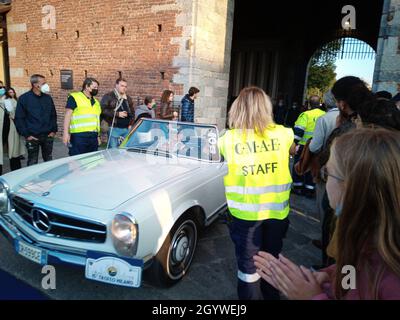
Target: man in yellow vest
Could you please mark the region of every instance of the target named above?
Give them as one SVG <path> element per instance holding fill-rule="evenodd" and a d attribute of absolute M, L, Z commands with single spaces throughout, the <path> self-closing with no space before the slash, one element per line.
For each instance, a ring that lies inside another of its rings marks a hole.
<path fill-rule="evenodd" d="M 299 195 L 304 195 L 309 198 L 313 198 L 315 191 L 315 185 L 311 172 L 309 171 L 305 174 L 303 176 L 299 176 L 294 169 L 294 167 L 299 160 L 302 152 L 308 140 L 312 138 L 314 133 L 315 128 L 318 118 L 324 115 L 326 113 L 321 108 L 320 97 L 316 96 L 310 96 L 310 106 L 311 110 L 306 111 L 300 114 L 300 115 L 295 123 L 294 132 L 296 145 L 298 146 L 296 154 L 294 158 L 294 163 L 292 172 L 293 182 L 293 192 Z"/>
<path fill-rule="evenodd" d="M 97 151 L 98 147 L 101 142 L 99 135 L 100 135 L 100 121 L 101 107 L 99 102 L 95 97 L 98 93 L 98 88 L 99 84 L 97 80 L 92 78 L 85 79 L 82 87 L 82 91 L 71 93 L 68 98 L 66 108 L 64 126 L 63 143 L 69 147 L 69 155 L 72 156 L 85 153 Z"/>

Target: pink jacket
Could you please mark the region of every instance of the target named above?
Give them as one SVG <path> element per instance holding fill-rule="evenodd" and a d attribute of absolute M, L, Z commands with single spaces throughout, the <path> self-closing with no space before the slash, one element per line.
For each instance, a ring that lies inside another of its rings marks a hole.
<path fill-rule="evenodd" d="M 391 271 L 386 268 L 381 279 L 378 289 L 378 300 L 400 300 L 400 277 L 396 275 Z M 358 288 L 349 290 L 344 299 L 347 300 L 359 300 L 364 299 L 371 300 L 375 298 L 368 294 L 367 295 L 368 281 L 367 273 L 364 268 L 362 271 L 356 274 L 357 279 L 356 283 Z M 331 266 L 320 271 L 327 272 L 331 280 L 330 282 L 327 282 L 322 285 L 324 292 L 314 297 L 313 300 L 331 300 L 335 299 L 334 294 L 334 284 L 332 283 L 336 270 L 336 265 L 331 265 Z M 371 262 L 373 270 L 378 270 L 384 263 L 381 257 L 377 254 L 372 257 Z"/>

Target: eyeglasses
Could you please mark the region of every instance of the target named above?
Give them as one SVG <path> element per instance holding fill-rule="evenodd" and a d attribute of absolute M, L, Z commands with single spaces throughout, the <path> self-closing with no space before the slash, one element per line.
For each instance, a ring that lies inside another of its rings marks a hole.
<path fill-rule="evenodd" d="M 345 181 L 344 180 L 343 178 L 340 178 L 336 176 L 329 173 L 327 168 L 325 165 L 320 171 L 321 179 L 326 182 L 328 179 L 328 177 L 331 177 L 341 182 Z"/>

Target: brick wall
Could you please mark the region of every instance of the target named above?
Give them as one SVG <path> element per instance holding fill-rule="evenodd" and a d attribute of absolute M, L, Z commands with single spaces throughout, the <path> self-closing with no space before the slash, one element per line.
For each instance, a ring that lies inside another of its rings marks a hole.
<path fill-rule="evenodd" d="M 71 0 L 67 1 L 57 0 L 15 0 L 12 4 L 12 9 L 7 15 L 10 63 L 11 85 L 15 87 L 19 94 L 29 89 L 29 74 L 38 73 L 45 75 L 51 88 L 58 112 L 59 129 L 61 132 L 65 104 L 69 91 L 60 89 L 60 69 L 73 69 L 74 89 L 79 91 L 86 74 L 98 79 L 100 83 L 99 99 L 106 92 L 111 90 L 120 73 L 128 80 L 129 94 L 135 98 L 150 95 L 160 98 L 163 89 L 172 89 L 178 96 L 183 94 L 183 83 L 172 82 L 173 77 L 178 71 L 178 67 L 173 67 L 173 59 L 178 55 L 180 48 L 176 40 L 182 37 L 182 26 L 177 26 L 176 19 L 181 12 L 174 0 L 143 0 L 89 1 Z M 46 16 L 41 10 L 46 5 L 53 5 L 56 11 L 56 27 L 54 30 L 42 28 L 42 18 Z M 164 80 L 160 73 L 164 72 Z"/>

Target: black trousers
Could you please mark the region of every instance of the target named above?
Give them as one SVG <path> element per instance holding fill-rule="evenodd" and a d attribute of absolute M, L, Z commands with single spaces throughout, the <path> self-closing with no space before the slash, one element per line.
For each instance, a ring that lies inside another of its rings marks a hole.
<path fill-rule="evenodd" d="M 11 158 L 10 161 L 10 167 L 11 171 L 13 171 L 17 170 L 21 168 L 21 160 L 18 156 L 18 158 Z M 4 174 L 3 173 L 3 167 L 4 166 L 0 165 L 0 175 Z"/>
<path fill-rule="evenodd" d="M 304 146 L 300 144 L 300 147 L 297 153 L 294 157 L 294 161 L 292 170 L 293 186 L 295 188 L 303 189 L 311 193 L 313 193 L 315 189 L 315 184 L 313 180 L 313 177 L 310 171 L 301 176 L 299 176 L 296 172 L 294 168 L 297 163 L 299 162 Z"/>
<path fill-rule="evenodd" d="M 45 162 L 53 160 L 52 159 L 52 154 L 53 148 L 54 138 L 48 137 L 47 133 L 46 135 L 44 135 L 34 136 L 39 140 L 34 140 L 26 141 L 26 145 L 28 153 L 28 159 L 27 166 L 30 166 L 38 163 L 39 150 L 41 147 L 42 157 Z"/>
<path fill-rule="evenodd" d="M 75 134 L 71 134 L 70 144 L 69 151 L 69 155 L 72 156 L 88 153 L 98 151 L 99 144 L 98 143 L 98 138 L 97 133 L 79 133 Z"/>
<path fill-rule="evenodd" d="M 229 214 L 229 220 L 228 224 L 231 238 L 235 246 L 235 250 L 238 268 L 238 283 L 237 287 L 239 300 L 279 300 L 280 296 L 278 291 L 257 275 L 253 257 L 260 251 L 266 251 L 277 258 L 283 247 L 283 239 L 285 238 L 289 225 L 289 218 L 282 220 L 271 219 L 260 221 L 247 221 L 235 218 Z"/>
<path fill-rule="evenodd" d="M 322 200 L 322 207 L 324 211 L 324 215 L 322 221 L 322 263 L 324 266 L 328 266 L 334 263 L 334 260 L 328 256 L 326 251 L 330 241 L 331 236 L 334 230 L 335 214 L 333 209 L 329 205 L 329 200 L 326 191 Z"/>

